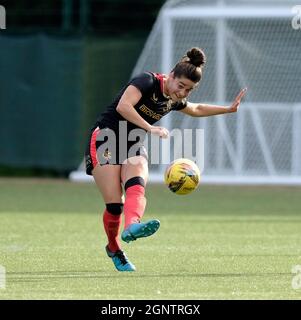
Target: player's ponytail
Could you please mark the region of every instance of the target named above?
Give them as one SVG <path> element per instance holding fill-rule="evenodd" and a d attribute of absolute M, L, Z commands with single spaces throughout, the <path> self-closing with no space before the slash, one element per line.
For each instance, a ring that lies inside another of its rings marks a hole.
<path fill-rule="evenodd" d="M 200 81 L 202 77 L 202 69 L 206 62 L 206 57 L 202 49 L 195 47 L 189 50 L 176 65 L 173 69 L 174 76 L 179 78 L 183 76 L 196 83 Z"/>

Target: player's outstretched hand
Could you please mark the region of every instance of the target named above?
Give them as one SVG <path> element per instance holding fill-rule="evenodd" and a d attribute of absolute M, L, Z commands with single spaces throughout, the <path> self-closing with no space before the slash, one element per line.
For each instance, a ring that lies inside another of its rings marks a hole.
<path fill-rule="evenodd" d="M 227 112 L 231 113 L 233 112 L 237 112 L 241 102 L 241 99 L 245 96 L 247 89 L 248 88 L 243 88 L 245 89 L 242 89 L 235 99 L 231 106 L 229 107 L 229 111 Z"/>
<path fill-rule="evenodd" d="M 166 128 L 157 126 L 151 126 L 150 133 L 158 136 L 162 138 L 168 138 L 169 134 L 169 132 Z"/>

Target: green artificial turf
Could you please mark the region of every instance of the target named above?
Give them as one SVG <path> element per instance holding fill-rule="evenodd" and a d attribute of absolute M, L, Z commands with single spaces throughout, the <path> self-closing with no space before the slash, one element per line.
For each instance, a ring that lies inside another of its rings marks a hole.
<path fill-rule="evenodd" d="M 301 187 L 269 187 L 213 186 L 201 185 L 198 190 L 187 196 L 174 195 L 162 185 L 149 185 L 146 192 L 148 203 L 144 219 L 158 218 L 161 222 L 160 230 L 152 237 L 140 239 L 130 244 L 123 243 L 123 248 L 138 270 L 132 273 L 118 273 L 104 251 L 106 240 L 102 224 L 103 201 L 95 186 L 91 184 L 77 184 L 62 180 L 0 179 L 0 264 L 6 268 L 6 288 L 0 289 L 0 299 L 186 299 L 301 299 L 301 289 L 293 289 L 292 284 L 295 275 L 291 269 L 296 265 L 301 265 Z"/>

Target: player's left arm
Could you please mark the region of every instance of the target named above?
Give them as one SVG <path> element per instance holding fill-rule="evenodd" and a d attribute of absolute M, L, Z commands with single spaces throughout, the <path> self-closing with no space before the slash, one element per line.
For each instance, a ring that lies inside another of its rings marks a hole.
<path fill-rule="evenodd" d="M 217 115 L 229 113 L 237 112 L 241 102 L 241 100 L 244 96 L 247 90 L 247 88 L 243 88 L 245 89 L 242 89 L 233 102 L 231 106 L 210 105 L 206 104 L 196 103 L 187 102 L 187 106 L 184 109 L 180 110 L 182 112 L 188 115 L 195 117 L 203 117 Z"/>

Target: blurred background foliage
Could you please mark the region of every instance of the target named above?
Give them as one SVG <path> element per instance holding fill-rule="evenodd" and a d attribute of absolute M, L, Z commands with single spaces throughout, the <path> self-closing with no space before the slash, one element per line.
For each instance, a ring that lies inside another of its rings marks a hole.
<path fill-rule="evenodd" d="M 7 15 L 7 22 L 10 31 L 26 32 L 34 30 L 75 32 L 89 32 L 107 36 L 110 35 L 124 35 L 147 36 L 156 18 L 158 11 L 165 1 L 163 0 L 42 0 L 2 0 L 1 3 L 6 9 Z"/>

